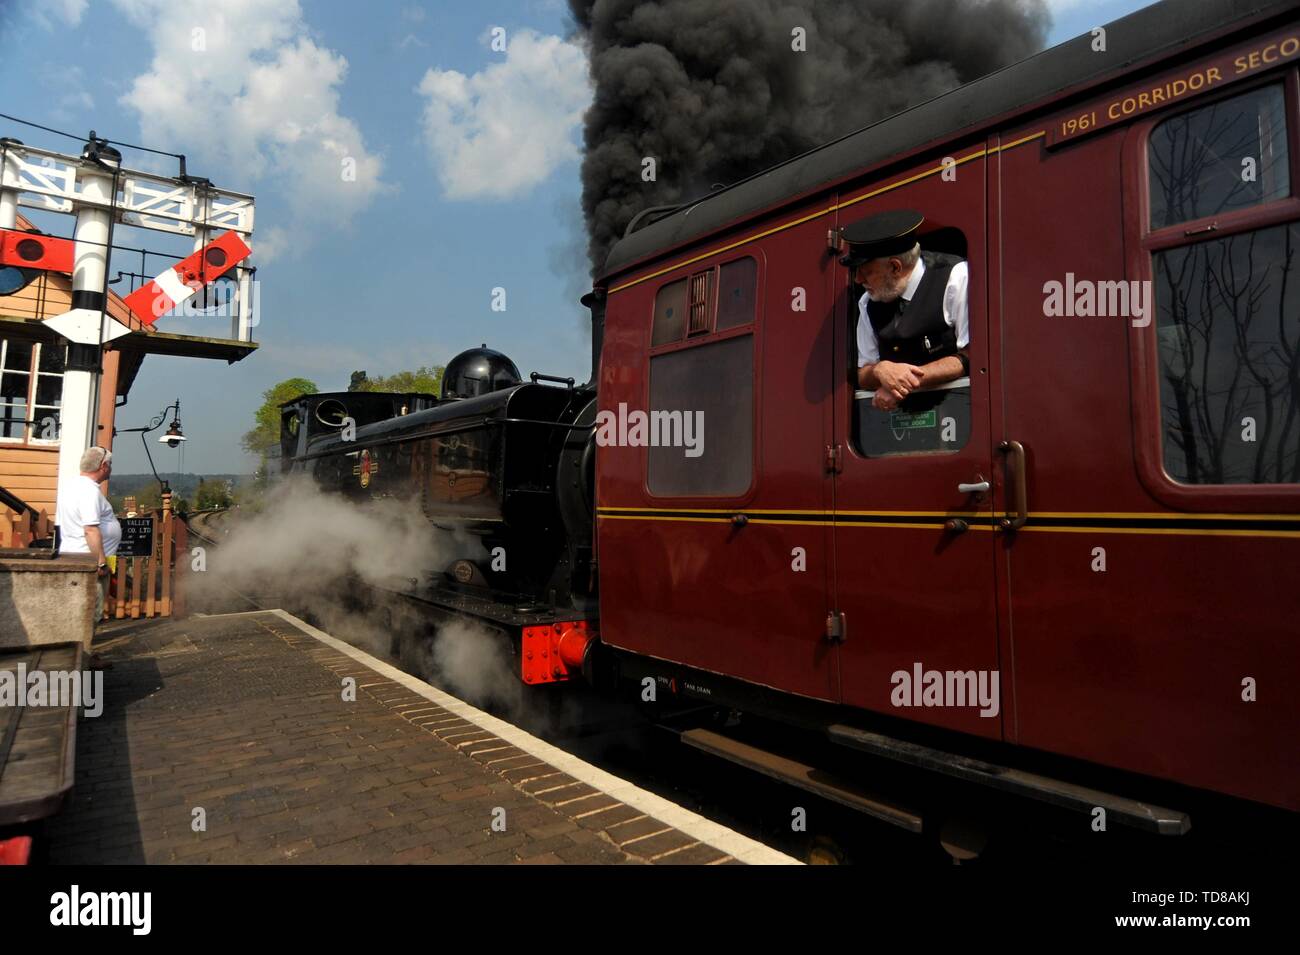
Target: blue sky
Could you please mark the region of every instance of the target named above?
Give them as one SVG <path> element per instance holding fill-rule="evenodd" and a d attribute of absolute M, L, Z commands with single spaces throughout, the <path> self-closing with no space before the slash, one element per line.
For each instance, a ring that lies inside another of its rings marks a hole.
<path fill-rule="evenodd" d="M 269 0 L 0 0 L 0 111 L 81 135 L 93 128 L 101 136 L 187 154 L 190 172 L 258 198 L 254 254 L 262 283 L 257 353 L 237 364 L 155 356 L 147 358 L 117 426 L 137 427 L 179 396 L 188 441 L 183 455 L 162 448 L 154 454 L 160 470 L 249 472 L 256 463 L 238 448 L 267 387 L 294 374 L 310 378 L 323 390 L 344 389 L 354 368 L 377 375 L 439 363 L 483 341 L 511 355 L 522 369 L 585 378 L 589 362 L 585 314 L 576 301 L 587 275 L 579 208 L 578 149 L 585 79 L 563 0 L 357 3 Z M 1142 0 L 1055 0 L 1054 44 L 1145 5 Z M 78 143 L 0 120 L 0 134 L 74 153 Z M 119 229 L 117 241 L 164 251 L 189 251 L 163 234 Z M 119 474 L 148 470 L 137 438 L 124 435 L 117 450 Z M 160 328 L 225 337 L 229 322 L 163 319 Z M 175 172 L 170 162 L 127 150 L 126 165 Z M 71 235 L 70 217 L 35 218 L 55 234 Z M 340 179 L 340 157 L 356 160 L 356 180 Z M 492 50 L 492 27 L 504 27 L 508 51 Z M 506 289 L 506 311 L 491 310 L 495 287 Z"/>

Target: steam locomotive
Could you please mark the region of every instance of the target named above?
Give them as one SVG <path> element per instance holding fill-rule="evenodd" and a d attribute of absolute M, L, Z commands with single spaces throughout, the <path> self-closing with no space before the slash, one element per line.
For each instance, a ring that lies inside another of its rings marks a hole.
<path fill-rule="evenodd" d="M 455 616 L 472 619 L 507 638 L 512 651 L 530 664 L 519 671 L 526 683 L 565 681 L 581 670 L 598 617 L 593 528 L 596 452 L 593 429 L 596 410 L 594 386 L 534 372 L 526 383 L 509 357 L 484 345 L 457 355 L 445 368 L 440 395 L 346 392 L 310 394 L 281 406 L 281 462 L 285 473 L 309 473 L 322 488 L 352 499 L 416 499 L 433 526 L 455 533 L 445 535 L 451 557 L 441 575 L 392 592 L 420 608 L 431 626 Z"/>
<path fill-rule="evenodd" d="M 476 545 L 412 595 L 434 617 L 471 616 L 510 638 L 525 683 L 610 678 L 799 725 L 880 765 L 898 764 L 1075 811 L 1165 835 L 1188 832 L 1191 806 L 1250 806 L 1293 828 L 1300 805 L 1298 601 L 1293 572 L 1300 563 L 1299 285 L 1284 275 L 1300 244 L 1300 148 L 1300 25 L 1293 2 L 1166 1 L 1109 25 L 1106 55 L 1082 37 L 681 207 L 649 209 L 631 221 L 583 302 L 593 311 L 593 369 L 587 384 L 520 374 L 504 355 L 477 348 L 449 364 L 442 395 L 310 395 L 284 406 L 284 463 L 350 495 L 417 494 L 431 522 L 465 529 Z M 893 208 L 923 211 L 922 249 L 957 254 L 969 263 L 970 376 L 888 413 L 857 388 L 857 290 L 838 263 L 844 226 Z M 597 414 L 623 408 L 701 410 L 708 427 L 707 452 L 595 441 Z M 1043 293 L 1061 283 L 1145 284 L 1153 299 L 1144 320 L 1051 317 Z M 1197 163 L 1189 144 L 1225 139 L 1267 162 L 1268 174 L 1243 185 L 1236 160 Z M 996 706 L 928 696 L 934 674 L 940 691 L 967 677 L 994 677 Z M 917 817 L 887 806 L 875 814 L 893 821 Z"/>

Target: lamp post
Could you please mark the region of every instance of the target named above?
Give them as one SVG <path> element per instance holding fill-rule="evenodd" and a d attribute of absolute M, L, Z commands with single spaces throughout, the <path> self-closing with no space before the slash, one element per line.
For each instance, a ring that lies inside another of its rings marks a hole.
<path fill-rule="evenodd" d="M 114 436 L 121 433 L 139 433 L 155 479 L 159 482 L 161 494 L 165 496 L 171 494 L 169 484 L 160 478 L 156 470 L 145 436 L 161 427 L 169 412 L 173 413 L 172 421 L 166 432 L 157 441 L 174 449 L 187 439 L 182 431 L 179 416 L 179 398 L 151 420 L 149 425 L 137 428 L 114 429 Z"/>

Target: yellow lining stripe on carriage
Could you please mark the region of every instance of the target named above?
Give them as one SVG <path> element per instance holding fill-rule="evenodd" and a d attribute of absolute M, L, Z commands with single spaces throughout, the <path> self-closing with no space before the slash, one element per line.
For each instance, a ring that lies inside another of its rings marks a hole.
<path fill-rule="evenodd" d="M 1295 538 L 1300 538 L 1300 526 L 1293 530 L 1218 529 L 1214 528 L 1140 528 L 1096 526 L 1082 526 L 1026 525 L 1015 532 L 1029 531 L 1067 533 L 1175 535 Z"/>
<path fill-rule="evenodd" d="M 721 254 L 855 204 L 942 172 L 948 167 L 942 164 L 936 166 L 803 216 L 783 223 L 748 237 L 680 261 L 651 273 L 609 289 L 610 295 L 666 274 L 678 268 L 690 265 L 715 255 Z M 983 147 L 954 161 L 954 166 L 1025 144 L 1045 136 L 1045 130 L 1041 130 L 1012 142 L 991 148 Z"/>
<path fill-rule="evenodd" d="M 740 506 L 733 508 L 688 508 L 648 506 L 636 507 L 601 506 L 597 509 L 602 515 L 611 516 L 618 512 L 643 512 L 656 510 L 678 514 L 705 514 L 719 516 L 728 516 L 733 513 L 756 514 L 858 515 L 910 516 L 979 516 L 988 510 L 873 510 L 777 508 L 757 509 Z M 1034 519 L 1060 518 L 1202 520 L 1275 520 L 1300 523 L 1300 514 L 1242 513 L 1134 512 L 1035 512 L 1029 516 Z"/>
<path fill-rule="evenodd" d="M 1293 538 L 1300 538 L 1300 515 L 1242 514 L 1180 514 L 1133 512 L 1044 512 L 1029 514 L 1030 521 L 1055 518 L 1096 519 L 1239 520 L 1279 520 L 1297 524 L 1295 529 L 1176 528 L 1119 527 L 1100 525 L 1074 526 L 1030 523 L 1016 531 L 1067 533 Z M 987 512 L 955 511 L 871 511 L 763 510 L 738 508 L 734 513 L 742 513 L 754 524 L 920 529 L 933 529 L 941 525 L 941 521 L 927 522 L 852 521 L 833 520 L 835 516 L 871 515 L 884 517 L 901 516 L 943 518 L 979 516 Z M 609 520 L 629 520 L 716 523 L 727 519 L 733 512 L 715 509 L 658 509 L 676 513 L 646 514 L 656 508 L 610 508 L 599 508 L 596 516 Z M 764 514 L 791 515 L 820 515 L 831 520 L 811 520 L 794 517 L 763 517 Z M 991 525 L 972 524 L 968 529 L 990 531 L 998 529 Z M 684 514 L 697 514 L 703 516 L 680 516 Z"/>
<path fill-rule="evenodd" d="M 922 516 L 948 517 L 977 516 L 990 512 L 986 510 L 946 510 L 938 511 L 894 510 L 848 510 L 780 508 L 757 509 L 740 506 L 733 508 L 688 508 L 666 507 L 602 507 L 597 509 L 602 515 L 613 516 L 619 512 L 643 512 L 656 510 L 678 514 L 706 514 L 718 516 L 728 516 L 734 513 L 749 515 L 779 514 L 784 515 L 849 515 Z"/>

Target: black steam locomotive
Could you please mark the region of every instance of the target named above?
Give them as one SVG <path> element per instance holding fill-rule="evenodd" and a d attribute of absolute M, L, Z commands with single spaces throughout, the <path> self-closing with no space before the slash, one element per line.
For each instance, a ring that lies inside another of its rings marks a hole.
<path fill-rule="evenodd" d="M 535 373 L 525 382 L 509 357 L 484 346 L 458 354 L 445 368 L 440 395 L 346 392 L 307 394 L 281 406 L 281 460 L 284 473 L 309 473 L 323 489 L 357 500 L 417 498 L 423 514 L 453 542 L 446 567 L 430 579 L 413 579 L 391 595 L 407 606 L 418 604 L 421 624 L 432 627 L 451 617 L 468 618 L 510 638 L 515 653 L 537 653 L 538 667 L 520 667 L 529 682 L 557 682 L 580 670 L 598 614 L 593 535 L 595 386 Z M 558 662 L 559 641 L 570 630 L 581 639 L 566 641 L 565 662 Z"/>

